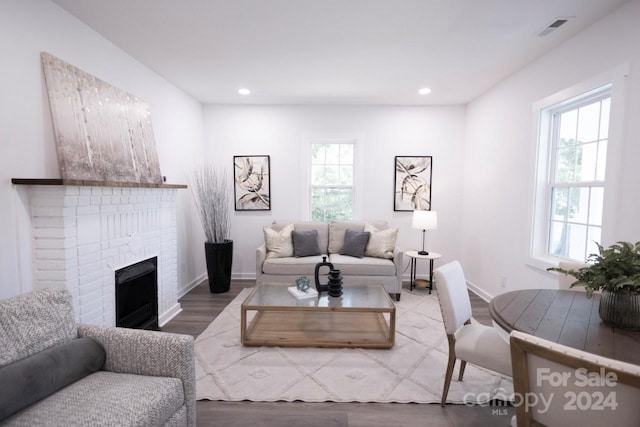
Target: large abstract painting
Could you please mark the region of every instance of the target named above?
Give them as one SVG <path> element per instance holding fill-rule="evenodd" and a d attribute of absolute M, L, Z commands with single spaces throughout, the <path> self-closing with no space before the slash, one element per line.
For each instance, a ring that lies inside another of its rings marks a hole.
<path fill-rule="evenodd" d="M 62 178 L 72 180 L 106 181 L 125 183 L 163 183 L 161 175 L 149 108 L 145 102 L 43 51 L 41 55 L 52 116 L 59 162 Z"/>
<path fill-rule="evenodd" d="M 234 156 L 234 188 L 235 210 L 240 211 L 271 210 L 270 189 L 270 156 L 266 155 L 258 155 L 256 156 Z"/>
<path fill-rule="evenodd" d="M 431 192 L 432 170 L 432 156 L 395 156 L 394 211 L 431 210 Z"/>

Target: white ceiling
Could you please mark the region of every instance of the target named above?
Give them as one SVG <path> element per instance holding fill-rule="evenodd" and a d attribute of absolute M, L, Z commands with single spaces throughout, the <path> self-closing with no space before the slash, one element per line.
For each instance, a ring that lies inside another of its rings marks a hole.
<path fill-rule="evenodd" d="M 466 103 L 540 55 L 558 45 L 627 1 L 621 0 L 52 0 L 159 74 L 203 103 L 370 104 L 437 105 Z M 576 17 L 545 38 L 536 34 L 557 18 Z M 419 96 L 416 91 L 425 85 L 432 88 L 431 95 Z M 248 87 L 253 93 L 243 97 L 236 92 L 241 87 Z"/>

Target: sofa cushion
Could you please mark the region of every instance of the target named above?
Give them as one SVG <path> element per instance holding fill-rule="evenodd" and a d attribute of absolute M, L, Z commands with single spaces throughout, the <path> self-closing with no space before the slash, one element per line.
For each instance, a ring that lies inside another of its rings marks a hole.
<path fill-rule="evenodd" d="M 320 252 L 318 244 L 318 235 L 317 230 L 300 231 L 294 230 L 292 236 L 294 252 L 294 257 L 302 257 L 320 255 Z"/>
<path fill-rule="evenodd" d="M 183 386 L 181 379 L 136 375 L 99 371 L 74 383 L 21 411 L 5 421 L 7 426 L 59 425 L 79 426 L 160 426 L 185 404 Z"/>
<path fill-rule="evenodd" d="M 329 260 L 334 266 L 335 269 L 341 270 L 342 275 L 363 276 L 396 276 L 396 269 L 392 260 L 379 258 L 365 257 L 361 259 L 339 254 L 331 254 Z"/>
<path fill-rule="evenodd" d="M 394 250 L 396 243 L 398 232 L 398 228 L 389 228 L 381 230 L 370 224 L 366 224 L 364 230 L 371 233 L 365 252 L 365 256 L 389 259 L 392 259 L 394 255 Z"/>
<path fill-rule="evenodd" d="M 0 393 L 0 420 L 4 419 L 26 407 L 48 396 L 70 384 L 95 372 L 103 367 L 106 357 L 106 353 L 102 346 L 91 338 L 79 338 L 55 346 L 0 368 L 0 384 L 10 384 L 14 392 L 8 393 Z"/>
<path fill-rule="evenodd" d="M 334 221 L 329 224 L 329 235 L 328 254 L 339 254 L 344 242 L 344 235 L 347 229 L 350 229 L 356 231 L 364 231 L 365 222 L 351 221 Z M 386 221 L 375 221 L 371 223 L 378 229 L 385 229 L 388 227 Z"/>
<path fill-rule="evenodd" d="M 304 221 L 289 221 L 287 222 L 277 220 L 273 222 L 272 228 L 275 230 L 279 230 L 288 223 L 293 223 L 295 231 L 303 231 L 316 230 L 318 233 L 318 244 L 320 253 L 327 253 L 328 241 L 329 237 L 329 224 L 324 222 Z"/>
<path fill-rule="evenodd" d="M 0 355 L 0 367 L 22 359 L 58 344 L 69 341 L 77 337 L 77 329 L 75 324 L 71 294 L 66 289 L 43 289 L 0 301 Z"/>
<path fill-rule="evenodd" d="M 315 268 L 316 264 L 322 262 L 322 256 L 310 256 L 299 258 L 292 257 L 286 258 L 274 258 L 266 259 L 263 264 L 263 273 L 277 275 L 305 275 L 313 277 L 315 273 Z"/>
<path fill-rule="evenodd" d="M 369 232 L 361 232 L 348 229 L 345 232 L 343 245 L 340 251 L 340 254 L 354 257 L 359 258 L 363 258 L 367 244 L 370 234 Z"/>
<path fill-rule="evenodd" d="M 266 249 L 267 249 L 267 258 L 289 257 L 293 256 L 293 246 L 291 234 L 293 230 L 293 224 L 287 224 L 279 230 L 275 230 L 269 227 L 263 227 L 264 236 Z"/>

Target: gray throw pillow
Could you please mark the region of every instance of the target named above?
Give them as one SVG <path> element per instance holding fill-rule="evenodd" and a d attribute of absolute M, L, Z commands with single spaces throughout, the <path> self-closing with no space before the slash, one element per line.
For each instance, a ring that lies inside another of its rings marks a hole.
<path fill-rule="evenodd" d="M 318 241 L 318 234 L 317 230 L 301 231 L 294 231 L 292 233 L 294 256 L 297 257 L 302 257 L 320 255 L 320 251 Z"/>
<path fill-rule="evenodd" d="M 361 232 L 347 229 L 345 232 L 344 244 L 340 252 L 341 255 L 346 255 L 359 258 L 363 258 L 367 244 L 369 240 L 370 236 L 370 232 Z"/>
<path fill-rule="evenodd" d="M 105 349 L 97 342 L 90 338 L 79 338 L 60 344 L 27 357 L 0 368 L 0 384 L 4 386 L 10 385 L 11 393 L 6 388 L 0 395 L 0 422 L 30 405 L 83 378 L 101 369 L 104 364 L 106 357 Z"/>

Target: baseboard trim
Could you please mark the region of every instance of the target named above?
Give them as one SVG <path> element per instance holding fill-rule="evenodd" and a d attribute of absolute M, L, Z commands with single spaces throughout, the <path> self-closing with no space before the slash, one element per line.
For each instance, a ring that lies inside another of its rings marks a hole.
<path fill-rule="evenodd" d="M 478 296 L 486 302 L 490 302 L 490 300 L 494 297 L 471 282 L 467 281 L 467 285 L 468 289 Z"/>
<path fill-rule="evenodd" d="M 177 297 L 177 299 L 179 299 L 186 295 L 187 293 L 207 279 L 207 275 L 206 274 L 202 274 L 202 275 L 195 279 L 185 286 L 178 290 Z"/>
<path fill-rule="evenodd" d="M 256 280 L 256 274 L 254 273 L 232 273 L 232 280 Z"/>
<path fill-rule="evenodd" d="M 168 310 L 160 315 L 158 321 L 159 319 L 159 326 L 161 327 L 168 323 L 168 322 L 182 311 L 182 309 L 180 303 L 177 303 Z"/>

